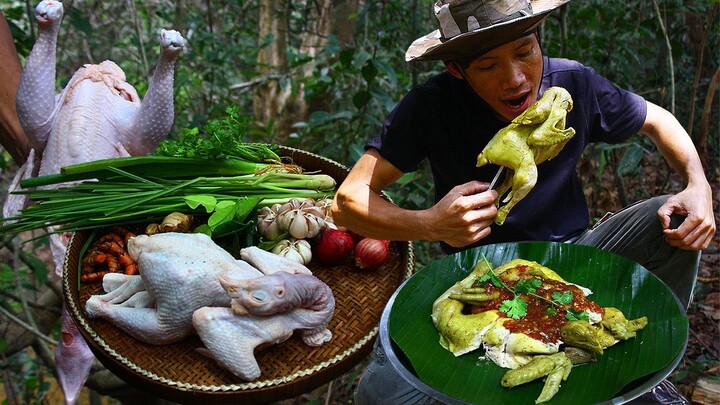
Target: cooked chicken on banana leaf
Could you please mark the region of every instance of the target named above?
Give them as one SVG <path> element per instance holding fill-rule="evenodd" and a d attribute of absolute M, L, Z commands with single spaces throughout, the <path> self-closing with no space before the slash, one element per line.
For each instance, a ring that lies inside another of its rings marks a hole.
<path fill-rule="evenodd" d="M 503 377 L 502 385 L 509 388 L 540 378 L 545 378 L 545 387 L 536 402 L 544 402 L 553 397 L 569 374 L 573 364 L 591 362 L 607 348 L 622 340 L 633 338 L 647 323 L 647 317 L 629 320 L 617 308 L 603 308 L 588 299 L 591 291 L 586 288 L 567 282 L 554 271 L 533 261 L 514 259 L 489 271 L 492 266 L 486 261 L 480 261 L 466 278 L 458 282 L 435 300 L 432 310 L 432 321 L 440 333 L 440 345 L 458 356 L 483 347 L 486 357 L 502 367 L 512 369 Z"/>

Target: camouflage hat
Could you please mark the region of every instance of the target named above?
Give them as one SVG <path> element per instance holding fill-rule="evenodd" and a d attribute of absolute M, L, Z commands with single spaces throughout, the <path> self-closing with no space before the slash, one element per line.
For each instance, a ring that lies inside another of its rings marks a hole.
<path fill-rule="evenodd" d="M 434 6 L 434 12 L 440 28 L 414 41 L 406 52 L 405 58 L 407 62 L 438 60 L 454 60 L 479 55 L 483 53 L 532 31 L 554 10 L 571 0 L 437 0 Z"/>

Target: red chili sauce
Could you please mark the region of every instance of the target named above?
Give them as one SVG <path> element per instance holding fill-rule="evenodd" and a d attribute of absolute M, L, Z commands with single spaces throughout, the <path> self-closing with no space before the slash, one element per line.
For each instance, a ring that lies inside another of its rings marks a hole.
<path fill-rule="evenodd" d="M 520 265 L 499 275 L 508 287 L 513 288 L 520 279 L 537 278 L 541 280 L 542 284 L 534 293 L 552 301 L 552 294 L 558 292 L 571 291 L 573 295 L 573 302 L 566 306 L 557 306 L 531 295 L 525 294 L 520 295 L 527 303 L 527 315 L 517 320 L 511 318 L 502 325 L 512 333 L 522 333 L 545 343 L 554 343 L 560 340 L 560 330 L 569 321 L 565 318 L 568 306 L 577 311 L 585 311 L 598 313 L 604 316 L 604 309 L 595 303 L 589 300 L 577 286 L 549 279 L 545 279 L 526 273 L 528 266 Z M 487 294 L 499 293 L 499 297 L 472 307 L 471 312 L 477 313 L 498 309 L 504 300 L 513 300 L 514 294 L 505 288 L 494 286 L 490 281 L 472 286 L 485 288 Z M 548 315 L 548 310 L 551 306 L 557 311 L 552 315 Z M 498 315 L 507 318 L 506 314 L 498 311 Z"/>

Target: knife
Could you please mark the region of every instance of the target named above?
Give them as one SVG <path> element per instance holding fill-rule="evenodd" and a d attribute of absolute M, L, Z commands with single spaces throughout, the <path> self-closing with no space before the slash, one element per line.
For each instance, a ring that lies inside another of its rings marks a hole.
<path fill-rule="evenodd" d="M 488 189 L 489 190 L 493 189 L 500 177 L 500 176 L 505 168 L 504 166 L 500 166 L 497 172 L 491 182 Z"/>

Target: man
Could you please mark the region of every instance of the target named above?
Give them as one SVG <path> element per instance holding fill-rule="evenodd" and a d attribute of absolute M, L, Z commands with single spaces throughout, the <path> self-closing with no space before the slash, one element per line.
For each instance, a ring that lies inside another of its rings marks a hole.
<path fill-rule="evenodd" d="M 415 41 L 405 54 L 408 61 L 442 60 L 448 70 L 409 92 L 386 119 L 381 136 L 368 144 L 365 151 L 338 190 L 332 207 L 335 222 L 366 236 L 382 239 L 439 241 L 447 254 L 481 244 L 528 240 L 562 241 L 591 245 L 626 256 L 654 272 L 673 290 L 685 308 L 690 304 L 701 249 L 707 248 L 715 232 L 711 190 L 693 144 L 685 130 L 669 112 L 626 90 L 620 89 L 591 69 L 573 61 L 543 57 L 536 26 L 555 9 L 570 0 L 527 1 L 523 0 L 438 0 L 434 9 L 441 28 Z M 567 125 L 577 132 L 556 157 L 539 165 L 536 187 L 511 211 L 502 227 L 494 225 L 496 192 L 487 188 L 498 166 L 475 167 L 477 156 L 493 135 L 532 104 L 549 86 L 561 86 L 570 92 L 575 105 L 567 117 Z M 585 147 L 591 142 L 619 143 L 639 132 L 651 138 L 665 159 L 687 184 L 677 195 L 656 197 L 629 207 L 590 229 L 588 209 L 575 168 Z M 382 199 L 380 192 L 406 172 L 413 171 L 424 158 L 429 160 L 435 183 L 436 204 L 425 210 L 405 210 Z M 422 395 L 394 380 L 381 368 L 382 347 L 361 380 L 356 401 L 378 403 L 380 397 L 391 403 L 418 402 Z"/>

